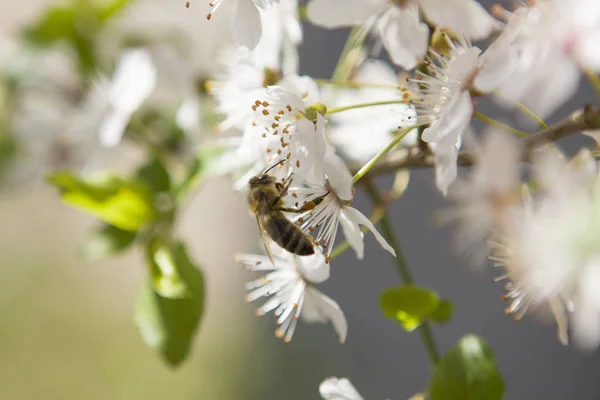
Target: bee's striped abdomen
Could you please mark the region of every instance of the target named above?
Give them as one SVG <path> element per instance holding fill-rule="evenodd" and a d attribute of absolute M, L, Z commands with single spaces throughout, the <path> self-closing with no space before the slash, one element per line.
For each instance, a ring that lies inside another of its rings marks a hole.
<path fill-rule="evenodd" d="M 272 213 L 269 217 L 265 218 L 264 223 L 265 229 L 272 240 L 289 252 L 295 254 L 302 256 L 305 256 L 314 254 L 314 247 L 313 242 L 309 236 L 305 233 L 296 225 L 289 220 L 281 213 Z"/>

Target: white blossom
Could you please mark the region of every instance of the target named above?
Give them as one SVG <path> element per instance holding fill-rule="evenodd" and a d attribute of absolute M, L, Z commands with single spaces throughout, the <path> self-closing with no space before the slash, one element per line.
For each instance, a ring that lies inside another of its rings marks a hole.
<path fill-rule="evenodd" d="M 471 136 L 467 136 L 467 146 L 474 158 L 474 164 L 470 171 L 468 178 L 459 180 L 453 185 L 450 195 L 456 202 L 456 206 L 450 211 L 455 221 L 458 225 L 455 237 L 459 251 L 470 254 L 474 262 L 480 264 L 487 253 L 485 240 L 491 236 L 511 215 L 511 210 L 521 205 L 520 190 L 520 173 L 519 169 L 520 155 L 520 150 L 515 141 L 507 133 L 494 130 L 488 131 L 483 134 L 483 143 L 479 144 Z"/>
<path fill-rule="evenodd" d="M 142 49 L 133 49 L 125 52 L 121 57 L 108 88 L 108 101 L 111 108 L 101 126 L 99 134 L 101 144 L 107 147 L 113 147 L 119 144 L 129 121 L 133 114 L 137 110 L 153 91 L 156 85 L 157 75 L 155 65 L 149 52 Z"/>
<path fill-rule="evenodd" d="M 320 395 L 325 400 L 364 400 L 349 380 L 345 378 L 339 378 L 331 377 L 322 382 L 319 388 Z"/>
<path fill-rule="evenodd" d="M 278 4 L 280 0 L 230 0 L 234 11 L 232 23 L 233 35 L 237 43 L 252 50 L 256 47 L 260 40 L 263 32 L 260 10 L 265 10 Z M 212 18 L 214 12 L 223 4 L 224 0 L 216 0 L 210 3 L 212 10 L 207 16 L 208 21 Z"/>
<path fill-rule="evenodd" d="M 470 89 L 480 84 L 490 91 L 499 83 L 493 74 L 485 73 L 488 68 L 494 68 L 494 64 L 489 62 L 485 54 L 480 56 L 482 50 L 471 45 L 468 41 L 461 37 L 454 41 L 446 37 L 450 50 L 447 56 L 441 55 L 431 48 L 427 74 L 417 71 L 418 78 L 410 81 L 421 86 L 411 99 L 417 111 L 419 124 L 428 123 L 429 127 L 423 131 L 422 140 L 433 145 L 436 156 L 436 185 L 445 196 L 450 184 L 455 180 L 457 172 L 456 160 L 463 133 L 468 129 L 473 112 L 473 106 L 470 93 Z"/>
<path fill-rule="evenodd" d="M 526 201 L 521 212 L 516 214 L 503 228 L 497 241 L 493 243 L 494 254 L 491 258 L 506 271 L 499 279 L 506 279 L 507 299 L 508 303 L 507 312 L 521 318 L 529 308 L 536 308 L 548 304 L 557 320 L 559 340 L 567 344 L 567 320 L 571 321 L 571 336 L 577 344 L 585 348 L 596 348 L 600 343 L 600 309 L 599 304 L 600 282 L 596 278 L 600 270 L 598 233 L 597 222 L 599 218 L 600 190 L 597 179 L 597 167 L 588 150 L 584 150 L 568 164 L 553 151 L 536 157 L 536 192 L 530 200 Z"/>
<path fill-rule="evenodd" d="M 222 164 L 244 171 L 243 175 L 236 182 L 234 186 L 238 190 L 246 187 L 249 178 L 281 160 L 287 160 L 275 173 L 284 178 L 293 172 L 295 181 L 301 181 L 311 168 L 315 161 L 324 158 L 326 145 L 324 133 L 326 120 L 319 113 L 315 122 L 306 117 L 308 107 L 316 103 L 318 99 L 318 88 L 312 79 L 305 77 L 291 76 L 279 82 L 279 85 L 266 88 L 264 95 L 246 106 L 253 111 L 251 122 L 247 124 L 240 144 L 223 158 Z"/>
<path fill-rule="evenodd" d="M 333 28 L 357 25 L 364 25 L 365 29 L 375 30 L 381 39 L 393 62 L 407 69 L 413 69 L 422 59 L 425 55 L 429 39 L 429 30 L 426 24 L 420 20 L 419 12 L 423 13 L 425 19 L 436 25 L 447 28 L 475 40 L 483 39 L 491 33 L 496 24 L 494 20 L 476 0 L 416 0 L 400 1 L 378 0 L 312 0 L 308 6 L 309 19 L 316 24 L 329 28 Z"/>
<path fill-rule="evenodd" d="M 327 136 L 344 157 L 358 163 L 365 163 L 390 143 L 394 138 L 394 134 L 400 128 L 411 126 L 417 122 L 416 113 L 413 107 L 407 104 L 400 103 L 382 106 L 354 109 L 332 114 L 328 118 Z M 328 103 L 340 107 L 386 100 L 402 100 L 398 79 L 392 68 L 384 62 L 376 60 L 368 60 L 362 64 L 351 81 L 357 85 L 366 84 L 362 88 L 337 88 L 331 91 L 327 97 Z M 417 139 L 417 131 L 413 130 L 401 140 L 401 145 L 407 146 L 415 146 Z M 381 87 L 370 87 L 368 84 L 381 85 Z"/>
<path fill-rule="evenodd" d="M 289 188 L 291 193 L 296 195 L 305 202 L 314 201 L 317 207 L 301 217 L 303 229 L 312 232 L 318 228 L 317 241 L 323 246 L 328 261 L 340 224 L 346 239 L 360 260 L 364 257 L 364 251 L 363 234 L 360 229 L 360 225 L 366 226 L 373 234 L 382 247 L 395 256 L 395 251 L 380 234 L 370 220 L 358 210 L 350 206 L 353 195 L 352 175 L 342 159 L 334 153 L 333 149 L 329 148 L 323 161 L 315 163 L 310 174 L 301 186 Z"/>
<path fill-rule="evenodd" d="M 250 292 L 247 297 L 248 301 L 252 302 L 264 297 L 270 297 L 257 311 L 257 315 L 263 315 L 272 311 L 277 318 L 278 327 L 275 333 L 277 337 L 287 342 L 291 341 L 297 325 L 297 321 L 301 318 L 308 323 L 325 323 L 330 321 L 339 337 L 341 343 L 345 342 L 347 334 L 347 322 L 342 311 L 337 303 L 314 287 L 314 285 L 326 281 L 330 275 L 330 266 L 325 261 L 324 255 L 318 249 L 314 255 L 301 257 L 287 252 L 274 245 L 270 249 L 273 256 L 273 265 L 267 256 L 248 254 L 240 254 L 236 256 L 236 261 L 254 272 L 266 272 L 264 276 L 247 284 L 247 288 Z"/>
<path fill-rule="evenodd" d="M 507 26 L 500 39 L 510 44 L 512 50 L 506 53 L 506 60 L 511 60 L 512 70 L 500 89 L 504 96 L 522 102 L 542 117 L 546 117 L 563 104 L 576 92 L 580 78 L 580 67 L 588 68 L 596 72 L 600 72 L 600 40 L 600 3 L 593 0 L 578 0 L 566 2 L 559 0 L 541 0 L 528 7 L 519 8 L 509 17 Z"/>

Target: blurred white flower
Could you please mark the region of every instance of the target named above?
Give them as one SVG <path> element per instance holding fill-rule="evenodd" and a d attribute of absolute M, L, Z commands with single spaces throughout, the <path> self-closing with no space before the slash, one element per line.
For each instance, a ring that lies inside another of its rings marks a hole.
<path fill-rule="evenodd" d="M 279 69 L 283 72 L 284 76 L 298 73 L 299 63 L 299 57 L 297 47 L 302 43 L 303 37 L 302 25 L 300 21 L 298 7 L 298 0 L 281 0 L 278 5 L 269 9 L 262 13 L 263 34 L 257 46 L 254 50 L 255 58 L 260 60 L 264 65 Z"/>
<path fill-rule="evenodd" d="M 250 292 L 247 297 L 248 301 L 252 302 L 264 297 L 270 297 L 257 311 L 257 315 L 263 315 L 273 310 L 279 326 L 275 332 L 276 336 L 287 342 L 291 341 L 298 321 L 301 317 L 306 323 L 325 323 L 330 321 L 339 337 L 340 342 L 344 344 L 347 334 L 347 322 L 342 311 L 337 303 L 314 287 L 314 285 L 326 281 L 330 275 L 330 267 L 325 261 L 325 257 L 318 249 L 314 255 L 301 257 L 287 252 L 274 245 L 270 249 L 273 256 L 274 265 L 267 256 L 248 254 L 236 254 L 236 261 L 254 272 L 266 272 L 266 275 L 245 285 Z"/>
<path fill-rule="evenodd" d="M 241 45 L 246 47 L 250 50 L 254 49 L 260 41 L 263 31 L 260 10 L 265 10 L 278 4 L 280 0 L 232 0 L 234 12 L 232 23 L 233 35 L 236 41 Z M 216 0 L 210 3 L 212 10 L 207 16 L 208 21 L 212 18 L 213 13 L 217 10 L 224 0 Z"/>
<path fill-rule="evenodd" d="M 329 148 L 325 157 L 321 162 L 315 162 L 312 172 L 303 182 L 301 186 L 290 188 L 289 193 L 295 194 L 305 202 L 314 201 L 317 207 L 301 216 L 303 229 L 313 233 L 315 229 L 319 230 L 316 239 L 323 247 L 328 261 L 337 233 L 340 224 L 345 237 L 359 259 L 364 258 L 364 251 L 363 234 L 360 229 L 360 225 L 366 226 L 374 235 L 381 246 L 395 256 L 395 251 L 379 233 L 371 221 L 359 211 L 349 205 L 353 197 L 353 189 L 352 176 L 343 160 L 333 152 L 333 149 Z"/>
<path fill-rule="evenodd" d="M 114 147 L 118 145 L 131 118 L 134 113 L 150 95 L 156 86 L 157 74 L 155 66 L 150 53 L 143 49 L 133 49 L 125 52 L 120 59 L 108 88 L 108 99 L 111 109 L 102 123 L 99 134 L 101 144 L 107 147 Z"/>
<path fill-rule="evenodd" d="M 597 165 L 586 149 L 580 154 L 568 163 L 554 152 L 547 153 L 536 158 L 537 191 L 532 199 L 526 199 L 522 211 L 516 214 L 503 226 L 497 241 L 493 242 L 493 260 L 506 271 L 498 280 L 507 280 L 505 297 L 509 304 L 506 311 L 520 320 L 530 306 L 535 308 L 548 303 L 557 321 L 559 339 L 566 344 L 568 340 L 567 329 L 567 320 L 570 313 L 572 336 L 577 344 L 585 348 L 596 348 L 600 343 L 600 281 L 596 278 L 600 272 L 600 245 L 598 225 L 600 218 L 600 187 L 597 180 Z"/>
<path fill-rule="evenodd" d="M 473 262 L 479 265 L 487 254 L 487 250 L 485 240 L 489 238 L 491 234 L 504 224 L 505 219 L 510 215 L 510 210 L 521 206 L 520 189 L 520 173 L 519 169 L 520 155 L 520 150 L 516 142 L 508 133 L 493 130 L 484 132 L 482 144 L 477 143 L 473 137 L 468 136 L 467 144 L 474 158 L 474 164 L 467 179 L 458 180 L 453 186 L 450 195 L 457 203 L 452 212 L 457 223 L 456 240 L 458 250 L 471 255 Z"/>
<path fill-rule="evenodd" d="M 320 384 L 319 390 L 321 397 L 325 400 L 364 400 L 349 380 L 345 378 L 336 378 L 332 377 L 325 380 Z"/>
<path fill-rule="evenodd" d="M 496 25 L 495 21 L 476 0 L 416 0 L 400 1 L 378 0 L 312 0 L 308 6 L 308 14 L 311 21 L 318 25 L 330 28 L 358 25 L 364 25 L 364 29 L 376 30 L 394 63 L 399 65 L 406 69 L 414 69 L 426 54 L 428 42 L 429 32 L 427 25 L 420 20 L 419 12 L 423 13 L 424 19 L 438 26 L 447 28 L 475 40 L 483 39 L 489 35 Z"/>
<path fill-rule="evenodd" d="M 512 50 L 510 54 L 512 71 L 501 88 L 502 95 L 522 102 L 542 117 L 546 117 L 563 104 L 576 92 L 579 83 L 581 66 L 600 73 L 600 3 L 594 0 L 576 0 L 567 2 L 559 0 L 541 0 L 528 7 L 519 8 L 509 17 L 507 27 L 499 39 L 511 44 Z"/>
<path fill-rule="evenodd" d="M 394 139 L 394 133 L 400 128 L 406 127 L 416 124 L 417 114 L 413 107 L 407 104 L 392 104 L 389 105 L 348 110 L 328 116 L 329 123 L 327 129 L 328 137 L 342 155 L 347 158 L 358 163 L 365 163 L 386 146 Z M 337 88 L 333 89 L 327 97 L 327 103 L 339 107 L 371 102 L 402 99 L 397 76 L 389 65 L 381 61 L 375 60 L 369 60 L 362 64 L 351 81 L 358 84 L 368 84 L 364 87 L 355 89 Z M 405 146 L 412 146 L 416 144 L 417 138 L 417 131 L 413 129 L 400 143 Z M 368 83 L 390 87 L 369 87 Z"/>
<path fill-rule="evenodd" d="M 0 113 L 4 122 L 3 130 L 7 138 L 14 142 L 14 153 L 3 167 L 2 185 L 21 186 L 39 182 L 49 172 L 59 169 L 70 169 L 81 170 L 89 165 L 100 149 L 97 134 L 98 126 L 106 110 L 105 96 L 97 88 L 87 96 L 83 93 L 79 83 L 76 63 L 72 57 L 59 51 L 40 52 L 36 54 L 16 49 L 10 60 L 3 68 L 3 72 L 17 83 L 9 92 L 0 91 L 0 98 L 11 102 L 4 103 Z"/>

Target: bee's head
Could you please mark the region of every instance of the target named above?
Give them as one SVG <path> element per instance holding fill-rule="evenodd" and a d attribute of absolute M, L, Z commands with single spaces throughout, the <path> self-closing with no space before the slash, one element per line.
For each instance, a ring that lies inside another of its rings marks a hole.
<path fill-rule="evenodd" d="M 276 182 L 276 178 L 270 175 L 266 174 L 261 174 L 251 178 L 249 181 L 250 188 L 255 187 L 261 185 L 271 185 L 275 183 Z"/>

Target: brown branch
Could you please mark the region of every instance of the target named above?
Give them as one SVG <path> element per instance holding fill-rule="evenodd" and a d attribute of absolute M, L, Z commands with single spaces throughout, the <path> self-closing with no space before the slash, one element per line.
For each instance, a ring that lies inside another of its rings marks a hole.
<path fill-rule="evenodd" d="M 586 106 L 584 109 L 576 111 L 564 120 L 528 136 L 520 140 L 524 147 L 523 159 L 526 161 L 530 159 L 531 152 L 536 148 L 544 144 L 556 141 L 564 137 L 586 130 L 600 129 L 600 110 L 591 106 Z M 434 155 L 430 152 L 415 147 L 407 151 L 402 151 L 391 154 L 373 167 L 365 176 L 371 176 L 391 173 L 403 169 L 430 168 L 435 166 Z M 471 166 L 475 161 L 474 156 L 470 152 L 463 151 L 458 154 L 457 164 L 460 166 Z"/>

